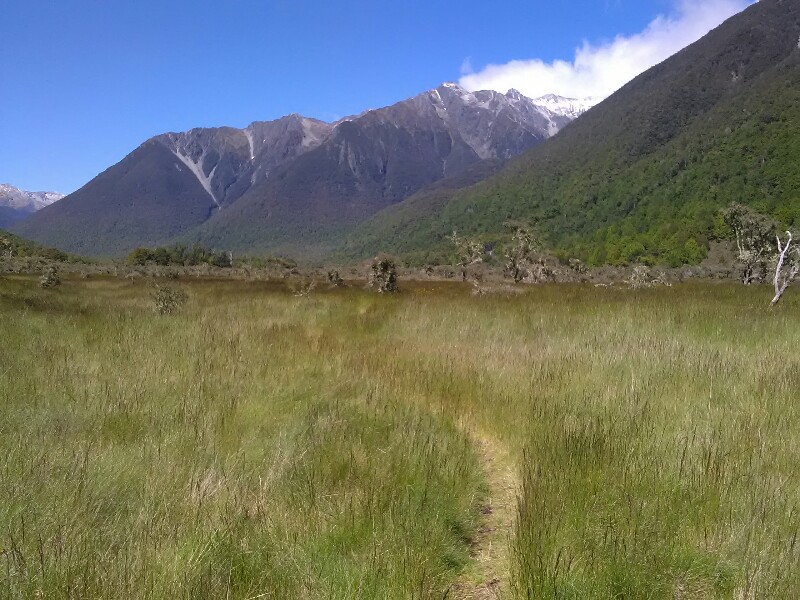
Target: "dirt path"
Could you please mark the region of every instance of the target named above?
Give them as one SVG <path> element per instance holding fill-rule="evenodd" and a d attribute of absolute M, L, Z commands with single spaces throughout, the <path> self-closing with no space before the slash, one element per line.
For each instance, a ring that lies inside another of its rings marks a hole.
<path fill-rule="evenodd" d="M 473 562 L 452 587 L 450 597 L 456 600 L 491 600 L 509 597 L 510 571 L 510 538 L 515 517 L 517 493 L 519 485 L 512 461 L 507 450 L 498 440 L 480 431 L 465 427 L 476 446 L 489 488 L 489 494 L 483 507 L 481 523 L 472 548 Z"/>

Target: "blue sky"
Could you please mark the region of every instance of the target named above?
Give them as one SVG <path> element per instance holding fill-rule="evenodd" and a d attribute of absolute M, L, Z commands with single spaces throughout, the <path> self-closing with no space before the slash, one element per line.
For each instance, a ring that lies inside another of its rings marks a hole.
<path fill-rule="evenodd" d="M 0 48 L 0 180 L 28 190 L 73 191 L 155 134 L 204 126 L 228 125 L 242 127 L 255 120 L 270 120 L 292 112 L 328 120 L 395 102 L 447 81 L 459 81 L 467 87 L 516 87 L 525 93 L 548 92 L 606 96 L 629 71 L 643 70 L 662 53 L 677 49 L 663 47 L 663 39 L 690 41 L 702 12 L 705 30 L 746 5 L 748 0 L 622 0 L 446 2 L 436 0 L 395 2 L 352 0 L 333 2 L 298 0 L 93 0 L 5 0 L 2 12 L 5 26 Z M 614 63 L 640 54 L 646 55 L 630 64 Z"/>

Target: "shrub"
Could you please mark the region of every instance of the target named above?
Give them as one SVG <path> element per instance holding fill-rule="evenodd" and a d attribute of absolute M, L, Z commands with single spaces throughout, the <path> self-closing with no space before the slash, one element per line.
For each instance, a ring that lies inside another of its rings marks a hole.
<path fill-rule="evenodd" d="M 4 237 L 0 237 L 0 256 L 5 255 L 10 259 L 13 255 L 13 246 L 10 240 Z"/>
<path fill-rule="evenodd" d="M 578 274 L 583 274 L 587 272 L 587 268 L 585 264 L 581 260 L 574 258 L 570 258 L 568 262 L 569 268 L 574 272 Z"/>
<path fill-rule="evenodd" d="M 540 267 L 544 265 L 542 256 L 543 250 L 543 244 L 527 224 L 511 224 L 515 229 L 511 244 L 504 250 L 505 266 L 505 275 L 513 279 L 515 283 L 519 283 L 529 275 L 530 268 L 536 264 Z M 533 275 L 538 280 L 541 272 Z"/>
<path fill-rule="evenodd" d="M 383 256 L 379 256 L 372 260 L 369 281 L 370 287 L 375 288 L 380 293 L 394 293 L 399 290 L 398 285 L 395 261 L 389 257 Z"/>
<path fill-rule="evenodd" d="M 642 265 L 638 265 L 633 268 L 629 279 L 625 282 L 629 288 L 634 290 L 651 288 L 658 285 L 662 285 L 668 287 L 672 287 L 667 279 L 666 275 L 663 271 L 654 277 L 649 267 Z"/>
<path fill-rule="evenodd" d="M 308 297 L 316 287 L 317 283 L 315 279 L 311 276 L 305 275 L 296 275 L 288 278 L 288 285 L 295 297 Z"/>
<path fill-rule="evenodd" d="M 744 284 L 748 285 L 766 279 L 769 261 L 775 253 L 773 247 L 773 242 L 777 227 L 775 222 L 770 218 L 754 211 L 745 205 L 733 203 L 721 212 L 725 224 L 733 234 L 738 252 L 737 258 L 740 264 L 741 278 Z"/>
<path fill-rule="evenodd" d="M 478 240 L 459 237 L 455 230 L 449 238 L 456 248 L 458 263 L 462 272 L 462 282 L 467 280 L 469 268 L 473 265 L 483 262 L 483 258 L 485 245 Z"/>
<path fill-rule="evenodd" d="M 332 288 L 337 288 L 344 287 L 345 283 L 343 279 L 340 275 L 338 270 L 328 270 L 327 275 L 328 281 Z"/>
<path fill-rule="evenodd" d="M 42 276 L 39 281 L 41 288 L 53 288 L 59 286 L 61 283 L 61 281 L 56 267 L 51 265 L 47 267 L 44 271 Z"/>
<path fill-rule="evenodd" d="M 183 290 L 166 286 L 162 286 L 156 285 L 152 297 L 155 311 L 161 315 L 171 314 L 177 312 L 187 300 L 188 296 Z"/>

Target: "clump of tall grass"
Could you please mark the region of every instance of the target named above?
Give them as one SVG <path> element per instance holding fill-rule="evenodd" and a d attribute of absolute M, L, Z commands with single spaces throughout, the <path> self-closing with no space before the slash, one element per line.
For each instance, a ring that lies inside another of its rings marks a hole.
<path fill-rule="evenodd" d="M 584 341 L 584 348 L 569 358 L 573 368 L 565 372 L 555 359 L 541 365 L 549 389 L 537 395 L 529 413 L 529 436 L 524 445 L 517 527 L 512 546 L 515 591 L 519 597 L 570 598 L 791 597 L 800 586 L 800 551 L 795 542 L 800 531 L 800 491 L 791 474 L 800 463 L 797 445 L 791 441 L 800 428 L 800 416 L 790 399 L 796 394 L 795 359 L 780 360 L 797 341 L 795 335 L 782 333 L 779 325 L 727 288 L 714 293 L 696 288 L 694 296 L 682 291 L 670 300 L 655 292 L 623 311 L 617 306 L 595 316 L 572 318 L 575 333 L 566 337 Z"/>

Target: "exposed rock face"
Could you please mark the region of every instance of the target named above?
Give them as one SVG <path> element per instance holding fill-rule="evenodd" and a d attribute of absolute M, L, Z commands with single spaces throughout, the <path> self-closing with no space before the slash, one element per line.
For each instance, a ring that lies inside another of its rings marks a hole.
<path fill-rule="evenodd" d="M 154 138 L 166 146 L 197 179 L 216 206 L 220 208 L 233 202 L 252 186 L 265 181 L 276 167 L 319 145 L 332 129 L 333 125 L 293 114 L 274 121 L 253 123 L 243 130 L 225 127 L 219 128 L 195 129 L 182 133 L 170 133 Z"/>

